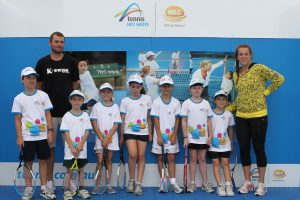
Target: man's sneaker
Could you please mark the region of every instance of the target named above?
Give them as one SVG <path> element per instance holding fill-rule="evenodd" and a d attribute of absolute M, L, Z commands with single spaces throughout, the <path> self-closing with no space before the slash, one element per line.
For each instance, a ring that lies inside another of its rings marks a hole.
<path fill-rule="evenodd" d="M 227 197 L 228 196 L 235 196 L 233 189 L 233 188 L 232 184 L 228 185 L 226 183 L 225 188 Z"/>
<path fill-rule="evenodd" d="M 73 200 L 73 195 L 71 191 L 65 191 L 63 195 L 64 200 Z"/>
<path fill-rule="evenodd" d="M 32 187 L 26 187 L 24 193 L 23 191 L 22 200 L 31 200 L 32 198 L 33 193 L 32 192 Z"/>
<path fill-rule="evenodd" d="M 46 187 L 48 188 L 46 189 L 52 193 L 54 193 L 56 189 L 55 184 L 53 180 L 49 181 L 47 181 Z"/>
<path fill-rule="evenodd" d="M 211 193 L 215 191 L 213 189 L 211 183 L 204 183 L 203 181 L 201 189 L 208 193 Z"/>
<path fill-rule="evenodd" d="M 257 188 L 255 192 L 255 195 L 258 196 L 262 196 L 266 195 L 267 191 L 267 189 L 264 184 L 265 183 L 259 183 Z"/>
<path fill-rule="evenodd" d="M 249 181 L 245 181 L 241 187 L 239 188 L 238 192 L 244 194 L 245 194 L 251 191 L 254 191 L 254 187 L 253 183 Z"/>
<path fill-rule="evenodd" d="M 170 191 L 172 191 L 178 194 L 183 192 L 182 188 L 176 183 L 172 184 L 170 184 Z"/>
<path fill-rule="evenodd" d="M 195 183 L 191 183 L 188 188 L 187 191 L 188 192 L 192 193 L 198 190 L 197 189 L 197 188 Z"/>
<path fill-rule="evenodd" d="M 129 180 L 127 187 L 127 192 L 129 193 L 133 193 L 135 189 L 135 184 L 134 180 Z"/>
<path fill-rule="evenodd" d="M 110 194 L 115 194 L 116 192 L 116 191 L 112 186 L 108 186 L 106 190 L 107 193 Z"/>
<path fill-rule="evenodd" d="M 46 190 L 41 189 L 40 194 L 40 196 L 44 198 L 44 199 L 48 199 L 52 200 L 56 199 L 56 198 L 55 194 L 50 191 L 46 189 Z"/>
<path fill-rule="evenodd" d="M 163 193 L 164 191 L 164 186 L 161 184 L 160 183 L 158 190 L 159 193 Z"/>
<path fill-rule="evenodd" d="M 90 195 L 88 191 L 84 189 L 80 189 L 77 193 L 77 195 L 83 199 L 90 199 Z"/>
<path fill-rule="evenodd" d="M 224 185 L 220 184 L 222 185 L 217 185 L 217 194 L 220 196 L 226 196 L 226 193 Z"/>
<path fill-rule="evenodd" d="M 135 184 L 134 195 L 138 195 L 139 196 L 143 194 L 142 188 L 141 184 L 137 184 L 139 183 Z"/>

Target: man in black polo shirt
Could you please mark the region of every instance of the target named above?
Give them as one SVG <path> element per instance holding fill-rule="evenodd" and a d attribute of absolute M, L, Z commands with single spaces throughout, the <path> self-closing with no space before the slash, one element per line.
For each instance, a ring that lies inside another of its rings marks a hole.
<path fill-rule="evenodd" d="M 51 111 L 52 118 L 53 124 L 53 129 L 49 130 L 54 132 L 54 143 L 50 146 L 51 152 L 51 156 L 48 162 L 47 183 L 47 189 L 53 193 L 55 189 L 55 185 L 53 179 L 53 171 L 55 158 L 54 155 L 54 150 L 56 143 L 57 134 L 58 134 L 62 118 L 65 113 L 71 109 L 71 106 L 68 98 L 70 94 L 74 89 L 78 89 L 79 85 L 79 74 L 77 65 L 77 61 L 72 57 L 63 53 L 64 46 L 64 35 L 59 32 L 55 32 L 51 34 L 49 44 L 51 48 L 51 53 L 38 61 L 36 67 L 36 71 L 38 75 L 37 80 L 37 87 L 42 90 L 46 92 L 49 96 L 54 108 Z"/>

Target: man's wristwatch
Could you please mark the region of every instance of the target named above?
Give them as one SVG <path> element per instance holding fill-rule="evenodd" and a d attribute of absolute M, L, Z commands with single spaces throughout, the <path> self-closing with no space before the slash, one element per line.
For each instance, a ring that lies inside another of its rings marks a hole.
<path fill-rule="evenodd" d="M 54 128 L 49 128 L 48 131 L 49 133 L 49 131 L 54 132 Z"/>

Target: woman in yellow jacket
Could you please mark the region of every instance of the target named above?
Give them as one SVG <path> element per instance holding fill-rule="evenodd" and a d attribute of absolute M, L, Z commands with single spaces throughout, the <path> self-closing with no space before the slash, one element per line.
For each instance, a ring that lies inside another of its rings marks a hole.
<path fill-rule="evenodd" d="M 267 108 L 266 97 L 277 89 L 284 83 L 284 76 L 262 64 L 256 64 L 251 62 L 252 56 L 252 49 L 246 44 L 238 46 L 236 50 L 236 71 L 233 75 L 234 84 L 237 91 L 237 96 L 235 100 L 228 108 L 228 110 L 232 111 L 236 110 L 236 128 L 238 143 L 239 141 L 241 159 L 245 180 L 244 184 L 239 189 L 239 193 L 247 193 L 250 191 L 254 191 L 254 186 L 251 180 L 251 159 L 250 155 L 251 143 L 252 141 L 256 158 L 259 176 L 259 182 L 254 195 L 262 196 L 266 194 L 266 188 L 264 182 L 265 173 L 267 164 L 267 159 L 265 151 L 265 142 L 268 122 L 267 117 Z M 272 82 L 269 86 L 265 85 L 268 79 Z"/>

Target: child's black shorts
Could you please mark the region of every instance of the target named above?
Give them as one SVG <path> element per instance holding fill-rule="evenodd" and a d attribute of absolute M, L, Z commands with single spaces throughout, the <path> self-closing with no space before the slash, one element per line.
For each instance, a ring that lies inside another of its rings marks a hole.
<path fill-rule="evenodd" d="M 135 140 L 139 140 L 144 142 L 148 142 L 149 140 L 149 135 L 140 135 L 128 134 L 124 134 L 123 137 L 124 137 L 124 141 L 132 139 Z"/>
<path fill-rule="evenodd" d="M 79 169 L 83 168 L 88 162 L 88 160 L 86 159 L 82 159 L 78 158 L 77 160 L 77 164 Z M 70 169 L 74 163 L 75 158 L 68 160 L 64 160 L 63 165 L 64 167 L 65 165 L 65 167 Z"/>
<path fill-rule="evenodd" d="M 225 158 L 229 158 L 230 156 L 230 151 L 220 152 L 212 151 L 208 151 L 208 158 L 212 159 Z"/>
<path fill-rule="evenodd" d="M 23 153 L 24 157 L 24 161 L 29 162 L 34 160 L 35 158 L 36 153 L 39 160 L 46 160 L 50 158 L 50 150 L 49 145 L 47 139 L 43 139 L 45 140 L 31 141 L 24 141 Z"/>

